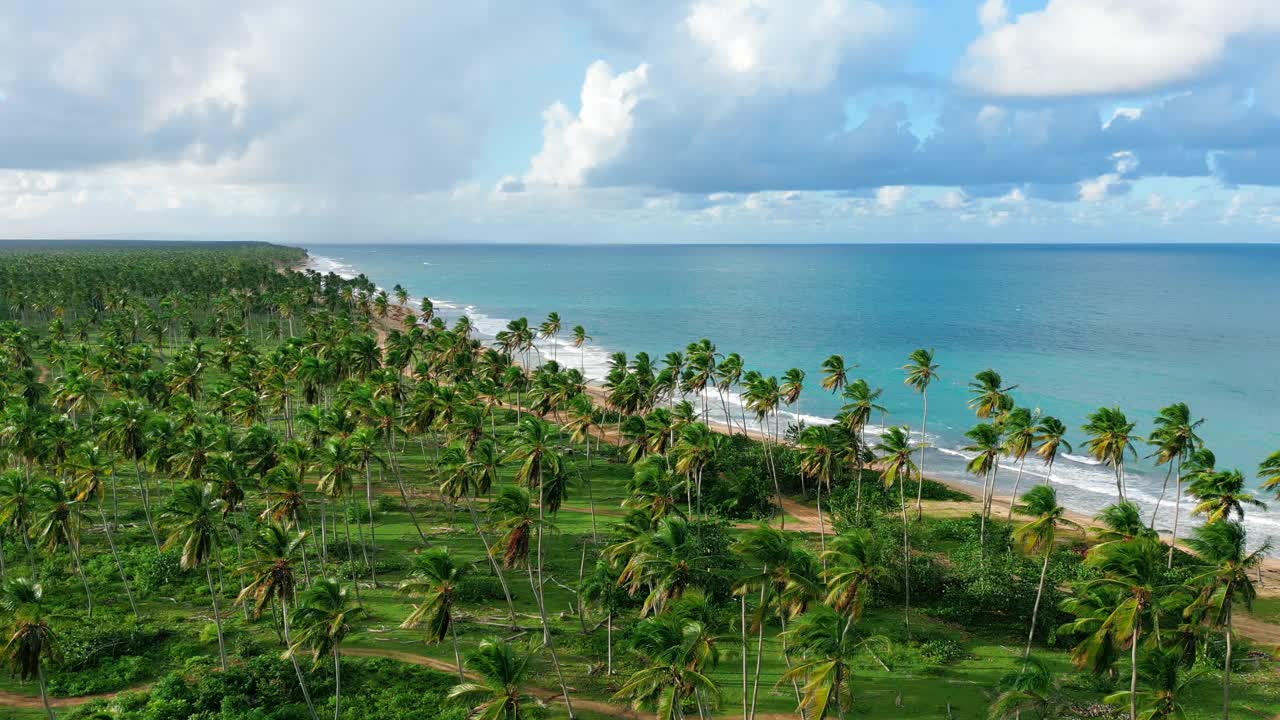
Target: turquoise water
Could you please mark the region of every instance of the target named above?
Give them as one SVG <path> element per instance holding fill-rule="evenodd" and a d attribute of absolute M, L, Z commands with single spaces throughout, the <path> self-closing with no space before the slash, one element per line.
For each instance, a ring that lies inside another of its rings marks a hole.
<path fill-rule="evenodd" d="M 1120 405 L 1147 435 L 1155 411 L 1169 402 L 1186 401 L 1206 423 L 1200 432 L 1223 466 L 1238 466 L 1251 476 L 1260 460 L 1280 445 L 1280 246 L 1040 246 L 945 245 L 733 246 L 323 245 L 311 249 L 319 268 L 363 272 L 385 288 L 400 282 L 416 298 L 427 294 L 449 313 L 469 313 L 481 331 L 492 334 L 512 318 L 526 315 L 534 325 L 554 309 L 567 327 L 582 323 L 594 338 L 584 360 L 589 375 L 600 376 L 608 351 L 646 351 L 656 357 L 706 336 L 724 353 L 740 352 L 749 367 L 776 375 L 793 366 L 808 372 L 808 384 L 797 413 L 826 418 L 838 411 L 838 400 L 819 388 L 821 360 L 836 352 L 861 366 L 853 373 L 885 389 L 886 423 L 919 426 L 921 399 L 904 386 L 901 367 L 914 347 L 934 347 L 943 377 L 930 388 L 928 472 L 963 479 L 963 432 L 973 424 L 966 385 L 975 372 L 990 366 L 1015 385 L 1018 403 L 1058 416 L 1072 428 L 1077 452 L 1053 469 L 1066 503 L 1090 512 L 1114 499 L 1112 474 L 1082 457 L 1080 427 L 1087 412 L 1101 405 Z M 1148 469 L 1130 480 L 1136 498 L 1150 502 L 1159 492 L 1165 474 Z M 1260 531 L 1280 533 L 1280 514 L 1254 513 L 1253 522 Z M 560 360 L 579 362 L 577 351 L 564 348 Z M 1014 473 L 1004 471 L 1000 489 L 1008 491 Z M 1027 463 L 1027 475 L 1044 474 L 1035 461 Z"/>

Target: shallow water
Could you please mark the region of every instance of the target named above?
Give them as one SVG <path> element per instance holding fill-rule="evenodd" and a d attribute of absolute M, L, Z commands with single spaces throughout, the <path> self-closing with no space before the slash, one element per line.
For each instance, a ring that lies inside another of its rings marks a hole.
<path fill-rule="evenodd" d="M 1239 467 L 1252 477 L 1259 461 L 1280 445 L 1280 246 L 1043 246 L 939 245 L 736 246 L 324 245 L 311 248 L 317 269 L 364 273 L 384 288 L 400 282 L 415 299 L 428 294 L 446 314 L 468 313 L 480 332 L 491 335 L 513 318 L 526 315 L 535 326 L 553 309 L 561 314 L 565 330 L 582 323 L 594 338 L 583 354 L 567 345 L 542 350 L 567 364 L 582 365 L 590 378 L 602 375 L 610 351 L 647 351 L 656 358 L 706 336 L 724 353 L 739 352 L 749 367 L 774 375 L 796 366 L 809 375 L 797 412 L 813 421 L 835 414 L 840 402 L 819 388 L 821 361 L 834 352 L 861 366 L 850 373 L 885 389 L 886 423 L 920 426 L 921 399 L 904 385 L 901 367 L 914 347 L 934 347 L 942 376 L 930 389 L 928 474 L 972 481 L 964 472 L 963 432 L 977 421 L 966 406 L 972 374 L 989 366 L 1001 372 L 1020 404 L 1060 417 L 1071 429 L 1075 451 L 1057 462 L 1052 471 L 1065 505 L 1090 513 L 1115 499 L 1112 471 L 1085 457 L 1080 426 L 1088 412 L 1101 405 L 1118 405 L 1139 422 L 1138 433 L 1146 435 L 1160 406 L 1184 400 L 1205 423 L 1200 433 L 1223 467 Z M 1165 473 L 1140 456 L 1128 477 L 1131 497 L 1148 504 L 1160 493 Z M 1258 534 L 1280 534 L 1280 513 L 1250 512 L 1249 524 Z M 1025 464 L 1024 488 L 1046 471 L 1033 457 Z M 1001 472 L 1000 490 L 1010 491 L 1016 469 L 1010 461 Z M 1169 525 L 1172 507 L 1166 502 L 1157 526 Z"/>

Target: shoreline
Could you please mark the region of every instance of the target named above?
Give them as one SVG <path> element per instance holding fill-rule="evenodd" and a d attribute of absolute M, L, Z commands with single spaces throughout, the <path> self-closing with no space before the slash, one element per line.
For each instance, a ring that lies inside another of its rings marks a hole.
<path fill-rule="evenodd" d="M 1084 527 L 1096 526 L 1093 515 L 1099 508 L 1089 507 L 1095 503 L 1081 502 L 1081 496 L 1099 495 L 1104 506 L 1115 500 L 1103 488 L 1101 478 L 1097 488 L 1060 479 L 1061 472 L 1054 472 L 1053 484 L 1059 495 L 1059 501 L 1068 511 L 1068 518 Z M 912 430 L 913 440 L 924 437 L 934 457 L 926 466 L 925 478 L 971 496 L 981 496 L 980 483 L 956 477 L 964 473 L 948 471 L 942 476 L 929 470 L 937 467 L 934 461 L 950 462 L 944 458 L 964 457 L 957 449 L 940 447 L 933 439 L 943 439 L 936 432 L 921 436 L 918 430 Z M 362 272 L 345 261 L 325 256 L 313 255 L 309 252 L 299 267 L 323 273 L 348 274 L 353 277 Z M 744 434 L 741 425 L 732 416 L 727 423 L 720 416 L 716 391 L 708 390 L 707 394 L 715 411 L 705 422 L 714 431 L 725 435 Z M 601 379 L 588 376 L 585 390 L 598 406 L 607 410 L 604 389 L 598 385 Z M 1160 507 L 1157 527 L 1166 529 L 1160 536 L 1167 539 L 1171 533 L 1167 532 L 1173 504 L 1167 499 Z M 784 422 L 832 422 L 831 418 L 783 411 Z M 1189 514 L 1193 504 L 1183 497 L 1180 530 L 1186 527 L 1186 533 L 1200 521 Z M 439 303 L 444 315 L 461 315 L 474 316 L 474 307 L 461 305 Z M 390 305 L 396 315 L 387 317 L 398 330 L 404 326 L 399 322 L 406 311 L 418 312 L 412 299 L 409 306 Z M 1029 462 L 1024 480 L 1019 489 L 1024 490 L 1044 481 Z M 1259 519 L 1255 516 L 1245 522 L 1254 537 L 1264 540 L 1268 537 L 1267 531 L 1259 526 Z M 1011 501 L 1010 494 L 996 492 L 992 506 L 999 505 L 1006 513 Z M 748 423 L 747 437 L 757 441 L 769 441 L 773 439 Z M 1144 516 L 1149 519 L 1153 503 L 1138 498 L 1137 502 Z M 730 391 L 730 413 L 740 405 L 739 393 Z M 1014 471 L 1011 461 L 1002 459 L 1001 470 Z M 881 430 L 880 426 L 868 425 L 868 435 L 877 435 Z M 555 344 L 566 350 L 573 348 L 568 342 L 559 339 Z M 1272 525 L 1280 524 L 1276 518 L 1264 517 L 1261 522 Z M 604 348 L 592 348 L 605 355 L 608 351 Z M 698 404 L 696 395 L 686 398 Z M 1000 484 L 1008 486 L 1008 475 Z M 486 338 L 492 334 L 481 332 Z M 1086 466 L 1095 465 L 1085 461 Z"/>

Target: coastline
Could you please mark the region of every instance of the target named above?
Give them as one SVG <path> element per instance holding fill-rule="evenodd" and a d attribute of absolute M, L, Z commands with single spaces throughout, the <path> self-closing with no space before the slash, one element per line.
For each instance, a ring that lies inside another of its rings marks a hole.
<path fill-rule="evenodd" d="M 1094 525 L 1093 515 L 1101 507 L 1114 500 L 1110 478 L 1089 478 L 1085 485 L 1076 477 L 1073 482 L 1063 478 L 1065 462 L 1054 468 L 1053 486 L 1059 490 L 1059 501 L 1068 509 L 1070 520 L 1086 527 Z M 946 447 L 932 430 L 924 439 L 932 456 L 925 464 L 927 479 L 972 496 L 981 495 L 981 484 L 948 467 L 968 458 L 957 447 Z M 486 322 L 476 323 L 479 336 L 489 338 L 507 322 L 489 317 L 475 307 L 432 297 L 439 315 L 449 318 L 465 315 Z M 364 271 L 339 259 L 313 254 L 309 253 L 303 268 L 353 277 Z M 735 413 L 733 422 L 727 423 L 721 418 L 720 399 L 714 391 L 707 391 L 712 413 L 706 423 L 715 431 L 724 434 L 741 433 L 742 429 Z M 1245 521 L 1252 529 L 1253 545 L 1261 544 L 1268 532 L 1258 525 L 1280 526 L 1276 518 L 1254 514 Z M 602 366 L 598 358 L 588 364 L 587 391 L 599 405 L 603 405 L 604 391 L 599 385 L 600 375 L 589 370 Z M 575 363 L 567 359 L 581 352 L 563 338 L 553 343 L 542 342 L 536 343 L 545 351 L 554 344 L 559 349 L 565 365 L 572 367 Z M 1006 512 L 1011 500 L 1009 492 L 998 492 L 1010 486 L 1009 475 L 1002 472 L 993 503 Z M 1032 462 L 1027 462 L 1020 491 L 1044 480 L 1043 471 Z M 784 423 L 800 420 L 810 424 L 833 422 L 830 418 L 782 411 Z M 1173 504 L 1167 500 L 1161 507 L 1156 527 L 1167 531 Z M 1191 503 L 1184 496 L 1181 513 L 1183 529 L 1200 523 L 1190 515 Z M 1145 517 L 1150 517 L 1152 498 L 1142 498 L 1142 491 L 1134 492 L 1131 488 L 1131 499 L 1136 496 Z M 1068 456 L 1073 462 L 1086 468 L 1098 466 L 1096 462 L 1084 457 Z M 611 349 L 592 345 L 586 351 L 606 359 Z M 1019 469 L 1012 459 L 1004 458 L 1000 466 L 1003 471 L 1015 472 Z M 765 435 L 748 424 L 747 437 L 764 441 Z M 736 393 L 729 393 L 730 414 L 741 406 Z M 882 432 L 881 426 L 869 425 L 867 433 L 874 437 Z M 913 441 L 920 442 L 922 435 L 912 430 Z M 417 303 L 411 300 L 409 309 L 417 311 Z M 394 319 L 395 327 L 400 328 L 398 313 Z M 696 403 L 698 398 L 689 396 Z"/>

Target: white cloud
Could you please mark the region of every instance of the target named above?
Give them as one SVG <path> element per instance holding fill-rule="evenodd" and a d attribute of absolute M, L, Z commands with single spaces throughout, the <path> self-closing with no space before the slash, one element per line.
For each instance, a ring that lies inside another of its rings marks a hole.
<path fill-rule="evenodd" d="M 581 107 L 576 115 L 562 103 L 554 103 L 544 113 L 543 147 L 533 159 L 524 181 L 533 184 L 573 187 L 584 184 L 587 173 L 618 156 L 625 147 L 634 123 L 633 112 L 648 86 L 648 65 L 642 64 L 632 70 L 616 74 L 606 61 L 597 61 L 588 67 L 581 92 Z"/>
<path fill-rule="evenodd" d="M 898 207 L 905 198 L 907 194 L 907 187 L 899 185 L 895 186 L 885 186 L 877 189 L 875 197 L 877 205 L 883 213 L 892 213 L 896 211 Z"/>
<path fill-rule="evenodd" d="M 1004 0 L 985 0 L 979 8 L 978 13 L 979 21 L 984 30 L 990 31 L 997 26 L 1006 22 L 1008 15 L 1008 9 Z"/>
<path fill-rule="evenodd" d="M 730 81 L 751 89 L 808 92 L 821 91 L 833 82 L 840 67 L 849 52 L 870 40 L 882 37 L 896 27 L 896 19 L 881 5 L 865 0 L 698 0 L 692 7 L 685 21 L 686 28 L 698 48 Z"/>
<path fill-rule="evenodd" d="M 989 1 L 983 5 L 984 34 L 971 44 L 956 73 L 958 81 L 972 88 L 992 95 L 1044 97 L 1145 92 L 1197 77 L 1222 59 L 1232 36 L 1280 32 L 1280 3 L 1273 0 L 1050 0 L 1046 8 L 1009 19 L 998 12 L 1003 3 Z"/>
<path fill-rule="evenodd" d="M 940 206 L 946 209 L 953 210 L 964 207 L 968 202 L 968 198 L 962 190 L 951 190 L 944 194 L 939 202 Z"/>

